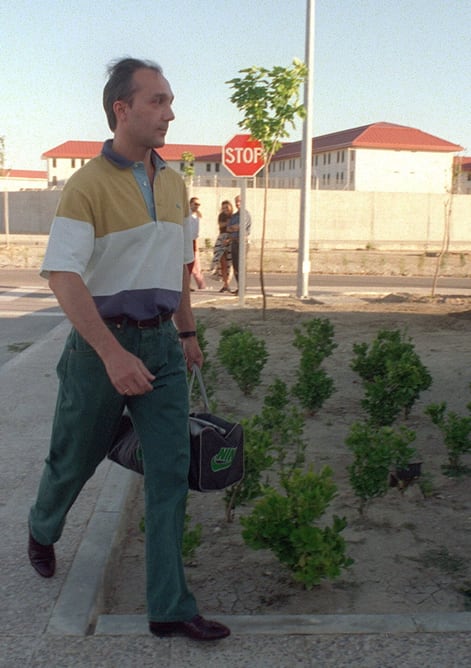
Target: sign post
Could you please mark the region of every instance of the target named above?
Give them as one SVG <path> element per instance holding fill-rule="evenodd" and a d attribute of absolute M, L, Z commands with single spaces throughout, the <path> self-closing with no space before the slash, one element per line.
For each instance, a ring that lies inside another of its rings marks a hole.
<path fill-rule="evenodd" d="M 246 231 L 245 227 L 246 209 L 246 179 L 253 177 L 264 167 L 264 161 L 262 144 L 247 134 L 240 134 L 235 136 L 223 147 L 222 158 L 223 164 L 230 173 L 242 180 L 241 197 L 241 204 L 239 216 L 239 276 L 238 280 L 239 300 L 240 307 L 244 305 L 244 301 L 246 285 Z"/>

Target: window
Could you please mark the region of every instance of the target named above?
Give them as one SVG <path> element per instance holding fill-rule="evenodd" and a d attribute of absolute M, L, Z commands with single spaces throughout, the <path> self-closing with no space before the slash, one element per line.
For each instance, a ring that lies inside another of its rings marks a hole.
<path fill-rule="evenodd" d="M 318 166 L 318 155 L 316 155 L 315 158 L 315 165 Z"/>
<path fill-rule="evenodd" d="M 206 166 L 206 172 L 211 172 L 211 163 L 207 163 Z"/>
<path fill-rule="evenodd" d="M 325 154 L 323 154 L 323 164 L 326 165 L 327 161 L 327 155 Z"/>
<path fill-rule="evenodd" d="M 215 172 L 218 173 L 220 172 L 220 163 L 215 163 Z"/>
<path fill-rule="evenodd" d="M 52 167 L 55 168 L 57 167 L 57 162 L 56 158 L 53 158 L 52 163 Z"/>
<path fill-rule="evenodd" d="M 331 155 L 329 152 L 328 157 L 328 163 L 330 166 L 331 162 Z"/>
<path fill-rule="evenodd" d="M 342 150 L 341 155 L 341 161 L 342 163 L 345 162 L 345 152 L 346 151 Z"/>
<path fill-rule="evenodd" d="M 471 181 L 471 174 L 470 172 L 467 176 L 467 180 L 470 181 Z"/>
<path fill-rule="evenodd" d="M 331 173 L 327 174 L 327 184 L 330 184 L 330 174 Z"/>
<path fill-rule="evenodd" d="M 75 168 L 75 160 L 73 157 L 71 160 L 71 167 L 74 168 Z"/>
<path fill-rule="evenodd" d="M 184 163 L 182 162 L 180 162 L 180 171 L 183 171 L 184 169 Z"/>
<path fill-rule="evenodd" d="M 85 159 L 81 159 L 81 166 L 83 167 L 85 164 Z"/>
<path fill-rule="evenodd" d="M 52 179 L 52 185 L 55 186 L 57 185 L 57 176 L 54 175 Z"/>
<path fill-rule="evenodd" d="M 341 162 L 340 161 L 340 151 L 337 151 L 337 163 Z"/>

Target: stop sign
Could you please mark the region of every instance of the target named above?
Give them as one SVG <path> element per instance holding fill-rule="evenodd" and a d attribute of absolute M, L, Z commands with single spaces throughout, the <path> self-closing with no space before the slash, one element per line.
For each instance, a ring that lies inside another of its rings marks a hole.
<path fill-rule="evenodd" d="M 248 135 L 239 134 L 234 136 L 223 148 L 223 164 L 230 173 L 238 177 L 253 177 L 263 168 L 264 164 L 262 144 Z"/>

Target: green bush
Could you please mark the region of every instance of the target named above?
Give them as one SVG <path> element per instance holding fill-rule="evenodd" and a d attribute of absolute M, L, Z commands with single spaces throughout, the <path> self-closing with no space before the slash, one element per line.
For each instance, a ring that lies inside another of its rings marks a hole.
<path fill-rule="evenodd" d="M 325 512 L 329 504 L 336 495 L 336 487 L 332 480 L 332 471 L 326 466 L 318 475 L 311 469 L 305 474 L 298 470 L 288 479 L 284 480 L 283 486 L 284 494 L 271 487 L 267 488 L 263 497 L 256 504 L 250 516 L 240 518 L 244 528 L 242 534 L 247 544 L 254 549 L 269 549 L 274 553 L 280 562 L 288 567 L 296 580 L 304 584 L 306 588 L 310 588 L 326 578 L 333 579 L 339 575 L 342 569 L 354 563 L 345 555 L 346 545 L 341 533 L 347 524 L 345 519 L 334 516 L 332 526 L 319 527 L 314 524 Z"/>
<path fill-rule="evenodd" d="M 461 455 L 471 452 L 471 416 L 460 416 L 454 411 L 446 411 L 447 406 L 446 401 L 438 404 L 431 404 L 424 410 L 431 418 L 433 423 L 441 430 L 444 437 L 445 445 L 448 451 L 449 464 L 442 467 L 445 473 L 452 476 L 470 472 L 468 467 L 463 466 L 461 459 Z M 471 411 L 471 403 L 467 404 L 468 411 Z"/>
<path fill-rule="evenodd" d="M 303 436 L 305 422 L 304 418 L 295 405 L 291 404 L 289 400 L 289 393 L 286 383 L 276 377 L 274 381 L 267 389 L 260 415 L 254 416 L 253 421 L 254 425 L 259 426 L 265 433 L 269 433 L 272 441 L 273 448 L 276 458 L 276 465 L 280 476 L 289 476 L 291 471 L 297 468 L 301 468 L 304 464 L 306 443 Z"/>
<path fill-rule="evenodd" d="M 355 456 L 352 464 L 348 466 L 349 477 L 353 490 L 362 502 L 361 509 L 366 501 L 372 498 L 385 495 L 389 485 L 389 474 L 392 468 L 407 468 L 416 451 L 410 445 L 415 439 L 416 433 L 403 427 L 397 430 L 387 426 L 379 427 L 366 423 L 355 422 L 351 427 L 350 432 L 346 439 L 346 444 Z"/>
<path fill-rule="evenodd" d="M 251 331 L 243 329 L 235 324 L 221 332 L 221 337 L 218 345 L 217 354 L 221 363 L 234 379 L 243 393 L 249 396 L 261 381 L 261 373 L 268 358 L 265 341 L 256 337 Z"/>
<path fill-rule="evenodd" d="M 273 443 L 270 433 L 264 430 L 256 420 L 253 418 L 240 421 L 244 431 L 244 476 L 242 480 L 229 488 L 225 490 L 224 499 L 226 514 L 226 519 L 229 523 L 233 520 L 234 512 L 236 507 L 261 495 L 262 491 L 262 476 L 272 465 L 274 460 L 273 453 Z"/>
<path fill-rule="evenodd" d="M 226 508 L 226 520 L 231 521 L 237 506 L 255 499 L 263 493 L 263 475 L 266 481 L 270 472 L 279 475 L 282 480 L 289 478 L 295 468 L 303 464 L 306 444 L 303 438 L 304 419 L 295 406 L 288 405 L 288 391 L 285 383 L 279 379 L 275 379 L 274 383 L 268 387 L 260 414 L 241 421 L 244 431 L 245 457 L 245 472 L 244 479 L 226 491 L 224 499 Z"/>
<path fill-rule="evenodd" d="M 322 406 L 335 390 L 334 382 L 320 366 L 326 357 L 330 355 L 337 346 L 333 341 L 334 330 L 332 325 L 328 319 L 315 318 L 302 324 L 302 329 L 295 328 L 295 337 L 293 345 L 301 351 L 300 363 L 296 373 L 297 380 L 292 389 L 293 395 L 298 399 L 302 406 L 312 414 Z"/>
<path fill-rule="evenodd" d="M 403 410 L 406 419 L 413 405 L 421 392 L 429 388 L 432 382 L 432 378 L 416 352 L 410 338 L 406 338 L 399 330 L 380 330 L 370 347 L 366 343 L 354 344 L 353 349 L 355 356 L 350 367 L 361 376 L 365 392 L 365 397 L 362 401 L 362 405 L 369 414 L 371 422 L 376 425 L 391 425 Z"/>

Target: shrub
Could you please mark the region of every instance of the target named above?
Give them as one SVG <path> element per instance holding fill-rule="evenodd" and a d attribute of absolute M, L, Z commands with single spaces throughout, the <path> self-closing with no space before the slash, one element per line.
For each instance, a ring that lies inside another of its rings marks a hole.
<path fill-rule="evenodd" d="M 366 423 L 355 422 L 352 426 L 346 441 L 348 448 L 353 452 L 354 458 L 353 463 L 348 466 L 349 478 L 354 491 L 361 501 L 360 511 L 366 501 L 375 497 L 382 496 L 387 492 L 389 481 L 390 468 L 406 468 L 415 453 L 414 448 L 410 447 L 410 443 L 414 441 L 416 435 L 414 431 L 401 427 L 398 431 L 388 426 L 379 427 Z"/>
<path fill-rule="evenodd" d="M 297 370 L 297 380 L 292 390 L 293 395 L 297 397 L 303 407 L 312 414 L 322 406 L 335 390 L 334 382 L 320 366 L 326 357 L 330 355 L 337 346 L 333 341 L 334 330 L 332 325 L 328 319 L 315 318 L 302 324 L 302 329 L 295 328 L 295 339 L 293 345 L 301 351 L 301 356 L 299 366 Z"/>
<path fill-rule="evenodd" d="M 369 348 L 367 343 L 354 344 L 353 349 L 355 356 L 350 367 L 362 377 L 365 394 L 362 405 L 369 414 L 371 422 L 376 425 L 391 425 L 402 410 L 406 419 L 413 405 L 421 392 L 429 388 L 433 379 L 415 351 L 411 339 L 407 339 L 399 330 L 381 330 Z"/>
<path fill-rule="evenodd" d="M 431 404 L 424 410 L 431 418 L 433 423 L 439 427 L 444 437 L 445 445 L 448 451 L 449 464 L 442 467 L 443 471 L 449 475 L 458 475 L 469 472 L 469 469 L 462 464 L 461 455 L 471 452 L 471 416 L 459 416 L 456 412 L 450 411 L 446 412 L 446 401 L 438 404 Z M 471 412 L 471 403 L 467 403 L 467 408 Z"/>
<path fill-rule="evenodd" d="M 244 476 L 242 480 L 229 488 L 225 490 L 224 499 L 226 514 L 226 520 L 231 523 L 236 507 L 261 495 L 262 491 L 262 476 L 271 466 L 274 460 L 273 453 L 273 442 L 270 434 L 262 428 L 253 417 L 252 419 L 240 420 L 244 431 Z"/>
<path fill-rule="evenodd" d="M 269 549 L 275 554 L 279 561 L 288 567 L 296 580 L 304 584 L 306 588 L 310 588 L 326 578 L 333 579 L 339 575 L 342 569 L 354 563 L 345 554 L 346 545 L 341 533 L 347 524 L 345 519 L 334 516 L 332 526 L 319 527 L 314 524 L 325 512 L 329 504 L 336 494 L 336 487 L 332 480 L 332 471 L 326 466 L 318 475 L 311 469 L 305 474 L 298 470 L 288 479 L 283 480 L 284 495 L 271 487 L 266 488 L 263 498 L 258 501 L 250 515 L 240 519 L 244 528 L 242 534 L 247 544 L 254 549 Z"/>
<path fill-rule="evenodd" d="M 289 476 L 294 469 L 299 468 L 304 464 L 306 443 L 303 438 L 305 419 L 296 407 L 289 402 L 289 393 L 286 383 L 276 377 L 272 385 L 268 386 L 260 415 L 253 418 L 254 425 L 259 425 L 263 432 L 269 433 L 272 441 L 273 451 L 276 455 L 276 463 L 280 476 Z"/>
<path fill-rule="evenodd" d="M 252 500 L 263 494 L 263 473 L 267 480 L 270 470 L 274 469 L 282 480 L 290 477 L 295 468 L 300 467 L 304 462 L 305 441 L 302 437 L 304 426 L 304 419 L 295 406 L 288 405 L 288 391 L 285 383 L 279 379 L 275 379 L 274 383 L 268 387 L 260 415 L 254 415 L 251 419 L 243 420 L 245 453 L 245 478 L 225 492 L 226 519 L 231 522 L 236 506 Z"/>
<path fill-rule="evenodd" d="M 261 373 L 268 358 L 265 341 L 256 337 L 251 331 L 243 329 L 235 324 L 222 331 L 217 351 L 219 360 L 236 382 L 243 393 L 249 396 L 260 383 Z"/>

